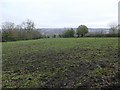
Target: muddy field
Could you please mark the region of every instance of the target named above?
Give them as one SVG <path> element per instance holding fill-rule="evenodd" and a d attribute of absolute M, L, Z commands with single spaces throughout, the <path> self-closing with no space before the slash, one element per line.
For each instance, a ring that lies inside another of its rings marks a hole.
<path fill-rule="evenodd" d="M 118 38 L 57 38 L 51 39 L 53 38 L 49 39 L 29 40 L 28 41 L 6 42 L 3 43 L 3 45 L 2 50 L 3 48 L 2 57 L 3 55 L 2 64 L 3 73 L 2 76 L 2 87 L 9 88 L 29 88 L 33 87 L 44 88 L 86 88 L 84 87 L 91 88 L 91 87 L 98 88 L 110 88 L 114 87 L 119 88 L 120 84 L 120 71 L 119 73 L 120 67 L 120 60 L 118 57 Z"/>

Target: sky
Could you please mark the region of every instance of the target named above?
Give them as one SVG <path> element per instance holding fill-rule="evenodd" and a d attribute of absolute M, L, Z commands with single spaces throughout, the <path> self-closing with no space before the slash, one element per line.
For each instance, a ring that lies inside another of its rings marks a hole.
<path fill-rule="evenodd" d="M 13 22 L 16 24 L 20 24 L 27 19 L 34 21 L 36 27 L 39 28 L 52 28 L 57 27 L 61 28 L 73 27 L 73 28 L 77 27 L 82 24 L 83 25 L 85 25 L 90 28 L 105 28 L 109 27 L 109 24 L 112 23 L 117 23 L 118 21 L 118 1 L 120 0 L 0 0 L 0 25 L 4 22 L 8 21 Z"/>

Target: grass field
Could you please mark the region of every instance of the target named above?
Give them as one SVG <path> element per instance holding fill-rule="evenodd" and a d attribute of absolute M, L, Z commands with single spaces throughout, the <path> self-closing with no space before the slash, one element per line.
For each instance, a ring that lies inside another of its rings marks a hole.
<path fill-rule="evenodd" d="M 10 88 L 8 87 L 18 88 L 25 87 L 23 88 L 34 87 L 44 87 L 65 88 L 73 88 L 90 87 L 94 87 L 98 88 L 103 87 L 107 87 L 116 86 L 120 84 L 119 79 L 120 74 L 118 70 L 120 67 L 118 63 L 120 63 L 120 61 L 118 57 L 118 38 L 52 38 L 48 39 L 30 40 L 26 41 L 6 42 L 2 43 L 3 47 L 1 48 L 3 49 L 2 54 L 3 59 L 2 60 L 2 67 L 3 71 L 2 82 L 3 86 L 1 87 L 5 87 Z"/>

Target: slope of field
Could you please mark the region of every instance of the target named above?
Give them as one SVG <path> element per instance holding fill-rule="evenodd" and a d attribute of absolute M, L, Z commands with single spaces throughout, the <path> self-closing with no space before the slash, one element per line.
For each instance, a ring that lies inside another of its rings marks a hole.
<path fill-rule="evenodd" d="M 118 38 L 52 38 L 48 39 L 30 40 L 27 41 L 7 42 L 3 42 L 3 50 L 2 54 L 3 58 L 2 60 L 3 78 L 2 82 L 3 86 L 1 87 L 5 87 L 10 88 L 8 87 L 18 88 L 25 87 L 23 88 L 30 87 L 41 87 L 68 88 L 73 88 L 90 87 L 94 87 L 98 88 L 103 87 L 109 87 L 116 86 L 116 87 L 120 84 L 119 80 L 120 76 L 119 70 L 118 70 L 120 66 L 119 65 L 120 61 L 118 57 Z"/>

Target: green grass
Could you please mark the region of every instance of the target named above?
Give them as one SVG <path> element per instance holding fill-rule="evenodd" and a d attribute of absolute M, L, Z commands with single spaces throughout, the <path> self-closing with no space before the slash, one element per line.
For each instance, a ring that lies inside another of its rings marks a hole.
<path fill-rule="evenodd" d="M 50 38 L 48 39 L 30 40 L 26 41 L 6 42 L 2 43 L 2 67 L 3 71 L 2 82 L 2 86 L 7 88 L 11 87 L 15 88 L 28 87 L 61 87 L 59 88 L 66 87 L 70 87 L 68 88 L 75 87 L 104 87 L 108 86 L 117 85 L 119 84 L 119 81 L 116 75 L 118 75 L 118 70 L 119 66 L 118 63 L 120 62 L 118 58 L 118 38 L 54 38 Z M 101 78 L 104 81 L 100 81 Z"/>

